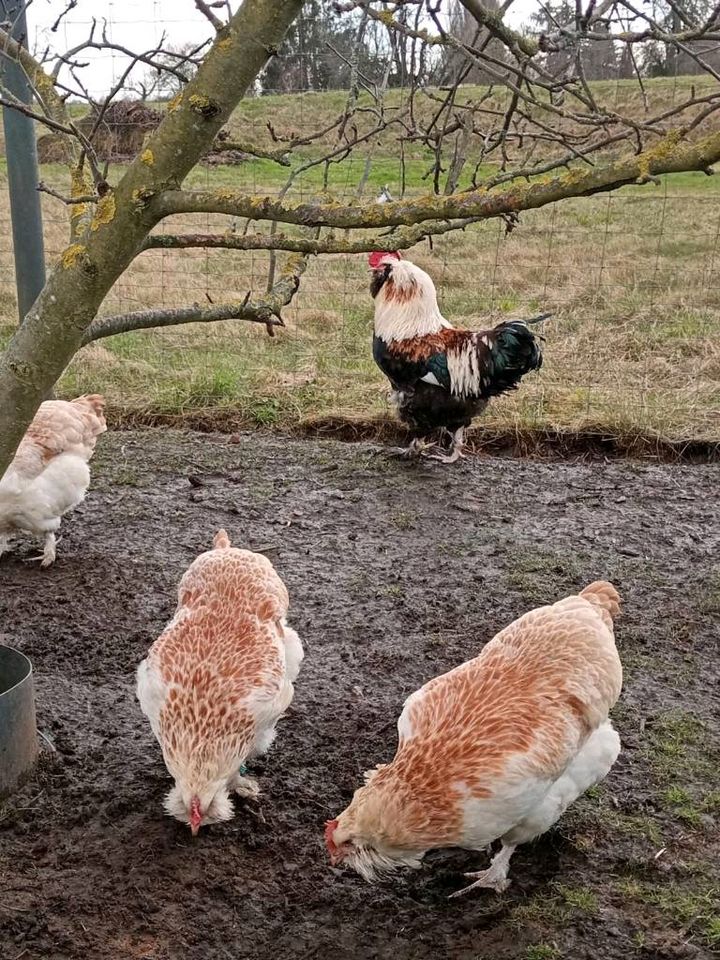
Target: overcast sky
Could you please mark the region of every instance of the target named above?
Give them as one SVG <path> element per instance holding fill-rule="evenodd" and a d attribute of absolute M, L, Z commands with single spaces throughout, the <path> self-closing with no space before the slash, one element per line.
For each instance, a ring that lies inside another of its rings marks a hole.
<path fill-rule="evenodd" d="M 67 4 L 67 0 L 32 0 L 27 13 L 31 46 L 38 50 L 44 50 L 48 45 L 54 50 L 72 48 L 87 38 L 93 17 L 100 20 L 107 19 L 109 37 L 116 43 L 138 52 L 150 49 L 160 41 L 164 32 L 168 44 L 179 45 L 189 41 L 199 42 L 210 33 L 208 22 L 196 9 L 193 0 L 79 0 L 76 7 L 63 19 L 56 33 L 51 33 L 50 28 Z M 106 51 L 87 51 L 81 58 L 90 65 L 82 72 L 83 82 L 93 96 L 100 96 L 108 90 L 127 65 L 127 60 L 120 54 L 112 54 Z M 540 6 L 538 0 L 515 0 L 508 15 L 508 22 L 518 25 Z M 232 6 L 235 10 L 239 4 L 233 1 Z"/>

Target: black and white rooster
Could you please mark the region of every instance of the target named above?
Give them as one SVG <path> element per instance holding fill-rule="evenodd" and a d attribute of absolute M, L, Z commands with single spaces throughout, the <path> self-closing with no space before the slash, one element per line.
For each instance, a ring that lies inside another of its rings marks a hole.
<path fill-rule="evenodd" d="M 527 326 L 547 319 L 548 313 L 529 320 L 511 320 L 484 331 L 457 330 L 440 314 L 434 283 L 427 273 L 395 252 L 370 254 L 368 261 L 372 274 L 370 288 L 375 304 L 373 351 L 374 359 L 393 387 L 392 398 L 401 420 L 410 427 L 413 437 L 407 455 L 421 455 L 428 445 L 424 439 L 438 431 L 450 440 L 447 451 L 429 455 L 444 462 L 453 462 L 461 456 L 464 431 L 474 417 L 483 411 L 491 397 L 516 388 L 524 374 L 542 367 L 542 353 L 538 339 Z"/>

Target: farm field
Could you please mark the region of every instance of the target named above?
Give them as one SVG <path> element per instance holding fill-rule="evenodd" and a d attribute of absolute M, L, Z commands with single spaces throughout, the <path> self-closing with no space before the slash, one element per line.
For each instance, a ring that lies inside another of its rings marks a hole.
<path fill-rule="evenodd" d="M 541 373 L 525 379 L 521 391 L 492 404 L 480 424 L 486 434 L 523 438 L 547 432 L 616 437 L 631 444 L 636 437 L 720 442 L 720 178 L 697 174 L 670 175 L 659 185 L 628 187 L 618 193 L 568 201 L 522 215 L 520 225 L 507 237 L 504 222 L 492 221 L 418 245 L 408 254 L 434 277 L 444 313 L 454 324 L 479 328 L 512 317 L 551 311 L 554 317 L 544 325 L 545 362 Z M 80 353 L 59 386 L 63 397 L 100 389 L 108 396 L 110 421 L 115 425 L 171 424 L 231 430 L 254 426 L 318 430 L 345 420 L 368 432 L 384 428 L 389 416 L 386 384 L 370 356 L 372 302 L 368 293 L 365 255 L 311 259 L 298 296 L 283 313 L 287 325 L 271 340 L 262 327 L 235 321 L 129 333 L 92 344 Z M 267 281 L 268 254 L 218 250 L 153 250 L 140 255 L 102 307 L 105 315 L 154 307 L 261 296 Z M 351 200 L 366 172 L 365 197 L 373 197 L 385 183 L 395 195 L 429 191 L 430 155 L 419 147 L 401 163 L 391 129 L 327 172 L 332 196 Z M 272 148 L 267 122 L 288 136 L 323 128 L 342 110 L 347 95 L 342 92 L 264 97 L 243 101 L 230 124 L 234 132 Z M 188 180 L 190 186 L 276 194 L 285 186 L 289 170 L 263 159 L 232 166 L 199 167 Z M 6 226 L 4 245 L 0 242 L 0 346 L 9 338 L 16 322 L 6 191 L 0 189 L 0 223 Z M 596 83 L 595 96 L 609 107 L 642 116 L 642 100 L 632 82 Z M 67 207 L 45 195 L 46 248 L 53 256 L 67 243 Z M 219 233 L 246 228 L 225 217 L 203 215 L 165 222 L 160 231 Z M 693 78 L 647 81 L 649 109 L 658 110 L 688 96 Z M 286 195 L 290 201 L 316 196 L 323 185 L 323 166 L 310 166 Z M 66 171 L 49 163 L 41 171 L 46 184 L 67 192 Z M 333 146 L 325 139 L 300 150 L 297 162 L 312 162 Z M 390 91 L 385 102 L 389 114 L 403 110 L 402 92 Z M 431 110 L 434 102 L 420 97 L 418 109 Z"/>
<path fill-rule="evenodd" d="M 720 945 L 718 635 L 720 608 L 720 528 L 706 505 L 717 498 L 716 466 L 473 458 L 450 469 L 390 459 L 370 446 L 253 433 L 231 437 L 175 431 L 125 431 L 104 435 L 93 463 L 94 483 L 87 501 L 63 527 L 56 566 L 45 572 L 22 562 L 34 545 L 0 561 L 0 639 L 22 649 L 34 662 L 44 748 L 38 770 L 0 810 L 0 943 L 7 958 L 191 960 L 395 957 L 399 960 L 561 960 L 708 960 Z M 322 822 L 343 808 L 367 767 L 391 758 L 396 742 L 395 720 L 405 697 L 429 678 L 477 653 L 498 629 L 532 606 L 557 599 L 601 576 L 614 580 L 625 600 L 625 614 L 616 626 L 626 685 L 614 715 L 625 749 L 606 782 L 580 800 L 541 842 L 521 849 L 512 861 L 510 890 L 447 900 L 484 858 L 456 851 L 430 856 L 421 871 L 373 885 L 328 866 L 322 840 Z M 170 785 L 160 752 L 134 698 L 134 669 L 174 610 L 177 579 L 221 525 L 241 544 L 268 554 L 291 592 L 290 620 L 307 647 L 295 699 L 272 751 L 256 767 L 263 793 L 258 805 L 239 806 L 235 819 L 191 838 L 186 828 L 164 816 L 160 801 Z"/>

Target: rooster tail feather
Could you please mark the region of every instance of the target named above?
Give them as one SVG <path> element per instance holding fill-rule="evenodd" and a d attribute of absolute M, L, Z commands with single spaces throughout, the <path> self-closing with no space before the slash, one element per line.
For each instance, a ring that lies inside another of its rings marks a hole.
<path fill-rule="evenodd" d="M 487 335 L 491 350 L 490 356 L 491 368 L 489 391 L 491 395 L 516 388 L 524 375 L 534 370 L 540 369 L 542 365 L 542 352 L 538 339 L 523 320 L 515 320 L 505 322 L 497 326 Z"/>

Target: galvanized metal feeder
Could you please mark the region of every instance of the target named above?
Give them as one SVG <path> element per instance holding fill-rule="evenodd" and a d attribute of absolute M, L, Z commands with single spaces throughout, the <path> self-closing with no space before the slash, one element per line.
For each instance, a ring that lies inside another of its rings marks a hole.
<path fill-rule="evenodd" d="M 0 797 L 11 792 L 22 777 L 34 764 L 38 753 L 32 664 L 24 654 L 10 647 L 0 645 Z"/>

